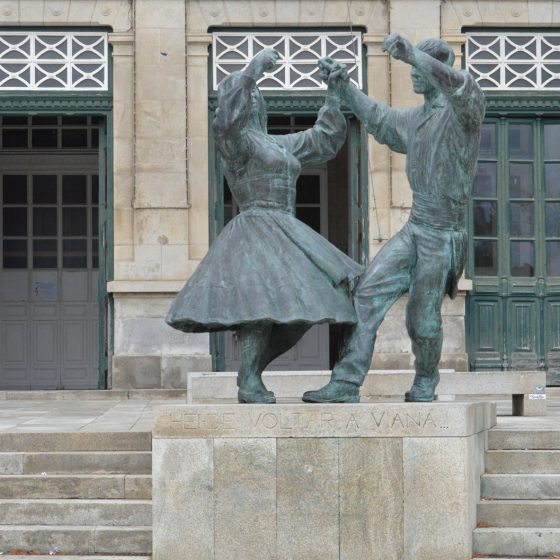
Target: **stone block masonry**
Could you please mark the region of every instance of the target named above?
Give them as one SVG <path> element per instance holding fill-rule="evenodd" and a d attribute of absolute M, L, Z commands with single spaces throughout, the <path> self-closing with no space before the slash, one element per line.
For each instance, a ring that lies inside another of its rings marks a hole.
<path fill-rule="evenodd" d="M 290 560 L 294 558 L 332 560 L 470 560 L 472 556 L 472 532 L 476 523 L 476 511 L 488 431 L 496 422 L 494 403 L 393 403 L 334 405 L 176 405 L 156 408 L 153 436 L 153 560 L 178 557 L 184 560 Z"/>

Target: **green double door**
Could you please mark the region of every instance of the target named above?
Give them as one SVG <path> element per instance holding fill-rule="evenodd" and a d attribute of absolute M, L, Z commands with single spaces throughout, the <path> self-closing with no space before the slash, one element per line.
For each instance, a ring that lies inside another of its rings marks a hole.
<path fill-rule="evenodd" d="M 501 118 L 486 120 L 482 133 L 477 177 L 474 185 L 470 219 L 471 225 L 469 275 L 474 281 L 474 288 L 467 301 L 467 322 L 468 346 L 471 370 L 547 370 L 551 381 L 560 370 L 560 120 L 532 118 Z"/>

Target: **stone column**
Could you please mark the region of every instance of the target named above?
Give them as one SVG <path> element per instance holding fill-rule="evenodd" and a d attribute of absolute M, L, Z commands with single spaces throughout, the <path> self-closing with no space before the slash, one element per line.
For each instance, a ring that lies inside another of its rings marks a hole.
<path fill-rule="evenodd" d="M 114 257 L 116 261 L 132 260 L 134 256 L 133 240 L 133 215 L 132 202 L 134 194 L 134 109 L 133 105 L 134 97 L 134 33 L 111 33 L 108 38 L 112 47 L 113 65 L 113 160 L 114 220 Z"/>
<path fill-rule="evenodd" d="M 209 243 L 208 202 L 209 183 L 208 166 L 208 94 L 209 90 L 208 77 L 208 49 L 211 42 L 211 35 L 204 33 L 187 33 L 187 120 L 188 126 L 187 179 L 189 191 L 189 258 L 194 261 L 200 261 L 207 252 Z"/>
<path fill-rule="evenodd" d="M 370 260 L 374 257 L 391 234 L 391 152 L 389 148 L 376 142 L 372 135 L 368 135 L 368 159 L 369 175 L 368 179 L 369 189 L 368 197 L 369 205 L 368 217 L 369 221 L 369 236 Z M 375 99 L 390 104 L 390 90 L 389 59 L 387 54 L 382 52 L 381 46 L 386 34 L 365 34 L 363 40 L 367 50 L 367 60 L 368 94 Z"/>
<path fill-rule="evenodd" d="M 186 140 L 187 136 L 186 9 L 186 0 L 137 0 L 134 4 L 135 41 L 133 75 L 128 101 L 134 104 L 134 142 L 129 154 L 134 166 L 126 193 L 121 189 L 117 200 L 117 242 L 121 243 L 115 265 L 115 281 L 108 287 L 114 294 L 115 323 L 113 368 L 113 388 L 185 388 L 186 372 L 210 369 L 208 334 L 186 335 L 167 326 L 163 320 L 174 296 L 195 268 L 189 260 L 189 200 L 187 184 Z M 115 123 L 120 119 L 116 106 Z M 204 118 L 201 111 L 197 118 Z M 207 190 L 206 182 L 201 188 Z"/>

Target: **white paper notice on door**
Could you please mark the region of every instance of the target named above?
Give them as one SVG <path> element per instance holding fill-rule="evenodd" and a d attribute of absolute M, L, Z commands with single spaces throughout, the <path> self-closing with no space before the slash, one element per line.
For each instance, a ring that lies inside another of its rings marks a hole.
<path fill-rule="evenodd" d="M 33 287 L 34 301 L 55 301 L 58 299 L 57 292 L 57 283 L 48 282 L 36 281 Z"/>

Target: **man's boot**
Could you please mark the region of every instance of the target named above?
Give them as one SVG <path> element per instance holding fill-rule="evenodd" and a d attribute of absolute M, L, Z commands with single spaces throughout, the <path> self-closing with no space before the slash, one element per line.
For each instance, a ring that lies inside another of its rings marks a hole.
<path fill-rule="evenodd" d="M 436 369 L 433 374 L 429 374 L 423 371 L 417 371 L 411 389 L 405 393 L 405 402 L 432 402 L 435 397 L 435 391 L 440 379 L 439 371 Z"/>
<path fill-rule="evenodd" d="M 349 382 L 333 380 L 331 379 L 328 384 L 318 390 L 305 392 L 302 398 L 303 402 L 316 403 L 359 403 L 360 399 L 359 390 L 359 386 Z"/>

